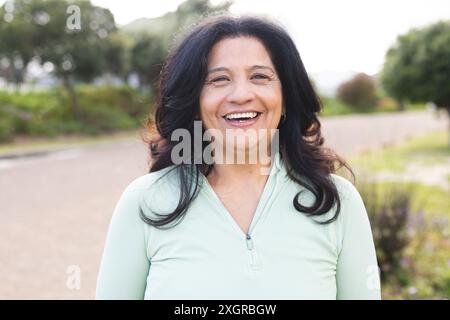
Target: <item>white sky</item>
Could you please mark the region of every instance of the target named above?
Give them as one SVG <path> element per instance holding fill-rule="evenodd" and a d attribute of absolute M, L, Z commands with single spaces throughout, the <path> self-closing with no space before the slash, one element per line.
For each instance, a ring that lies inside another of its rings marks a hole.
<path fill-rule="evenodd" d="M 450 19 L 450 0 L 338 0 L 235 0 L 235 4 L 231 8 L 231 12 L 238 14 L 247 13 L 259 13 L 268 14 L 286 27 L 296 42 L 301 56 L 308 71 L 314 73 L 331 71 L 336 72 L 361 71 L 371 74 L 378 72 L 383 63 L 385 52 L 394 42 L 398 35 L 404 33 L 413 27 L 419 27 L 443 19 Z M 119 24 L 125 24 L 137 18 L 159 16 L 168 11 L 173 11 L 183 0 L 92 0 L 92 3 L 110 8 Z M 222 2 L 219 0 L 213 0 L 212 3 Z"/>
<path fill-rule="evenodd" d="M 404 33 L 413 27 L 419 27 L 443 19 L 450 19 L 450 0 L 320 0 L 234 0 L 235 4 L 231 8 L 231 12 L 238 14 L 247 13 L 260 13 L 267 14 L 282 23 L 293 37 L 296 43 L 307 70 L 312 73 L 325 72 L 352 72 L 360 71 L 372 74 L 377 72 L 381 68 L 386 50 L 394 43 L 398 35 Z M 144 17 L 155 17 L 174 10 L 184 0 L 90 0 L 96 5 L 107 7 L 112 11 L 119 25 L 126 24 L 136 19 Z M 212 4 L 221 2 L 221 0 L 211 0 Z M 1 4 L 6 0 L 0 0 Z"/>

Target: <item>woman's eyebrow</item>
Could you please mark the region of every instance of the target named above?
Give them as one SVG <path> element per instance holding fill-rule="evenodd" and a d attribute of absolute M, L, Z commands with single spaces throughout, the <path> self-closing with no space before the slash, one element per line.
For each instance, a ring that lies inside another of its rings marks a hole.
<path fill-rule="evenodd" d="M 274 73 L 273 69 L 271 67 L 262 65 L 254 65 L 252 66 L 247 68 L 247 70 L 261 69 L 265 69 L 269 70 Z M 208 70 L 208 74 L 211 73 L 219 71 L 230 71 L 228 68 L 224 67 L 216 67 Z"/>
<path fill-rule="evenodd" d="M 210 69 L 209 69 L 207 73 L 209 73 L 207 74 L 215 72 L 220 71 L 229 71 L 229 69 L 225 67 L 218 67 Z"/>
<path fill-rule="evenodd" d="M 274 71 L 271 67 L 262 65 L 256 65 L 252 66 L 251 68 L 249 68 L 250 70 L 257 69 L 265 69 L 269 70 L 274 73 Z"/>

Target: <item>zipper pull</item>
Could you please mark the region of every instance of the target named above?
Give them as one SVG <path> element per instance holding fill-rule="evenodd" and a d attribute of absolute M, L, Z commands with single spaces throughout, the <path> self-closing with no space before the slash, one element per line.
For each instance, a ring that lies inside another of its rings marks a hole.
<path fill-rule="evenodd" d="M 252 239 L 250 235 L 248 234 L 246 234 L 246 241 L 247 247 L 249 251 L 251 259 L 250 266 L 252 270 L 257 271 L 259 268 L 258 260 L 257 256 L 257 252 L 258 251 L 254 250 L 254 244 Z"/>
<path fill-rule="evenodd" d="M 250 250 L 254 249 L 253 248 L 253 242 L 249 234 L 246 235 L 246 240 L 247 248 Z"/>

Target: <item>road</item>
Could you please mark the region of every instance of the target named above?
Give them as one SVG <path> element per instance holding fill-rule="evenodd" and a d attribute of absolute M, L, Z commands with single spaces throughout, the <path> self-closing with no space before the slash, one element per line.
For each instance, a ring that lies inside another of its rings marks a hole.
<path fill-rule="evenodd" d="M 137 133 L 135 138 L 130 140 L 82 147 L 41 156 L 16 159 L 0 160 L 0 299 L 92 299 L 95 294 L 95 283 L 106 234 L 112 211 L 122 191 L 133 179 L 147 173 L 147 149 Z M 336 117 L 321 120 L 326 144 L 344 156 L 369 148 L 379 147 L 417 134 L 447 128 L 447 119 L 443 114 L 439 119 L 426 112 L 411 113 Z"/>

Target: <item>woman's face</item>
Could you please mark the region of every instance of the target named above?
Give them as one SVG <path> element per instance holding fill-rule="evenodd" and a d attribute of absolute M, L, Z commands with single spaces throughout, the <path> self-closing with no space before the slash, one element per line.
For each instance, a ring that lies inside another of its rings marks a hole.
<path fill-rule="evenodd" d="M 249 131 L 259 132 L 277 128 L 281 117 L 283 101 L 281 84 L 268 52 L 258 39 L 251 37 L 225 38 L 214 45 L 208 56 L 208 73 L 200 97 L 200 117 L 206 129 L 219 129 L 225 139 L 227 129 L 239 136 L 243 132 L 246 137 Z M 234 147 L 247 149 L 259 143 L 260 138 L 251 140 L 243 144 L 238 142 Z M 238 129 L 243 129 L 239 133 Z"/>

